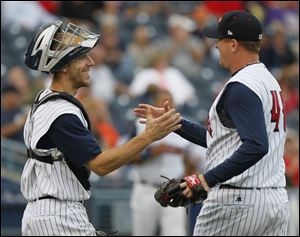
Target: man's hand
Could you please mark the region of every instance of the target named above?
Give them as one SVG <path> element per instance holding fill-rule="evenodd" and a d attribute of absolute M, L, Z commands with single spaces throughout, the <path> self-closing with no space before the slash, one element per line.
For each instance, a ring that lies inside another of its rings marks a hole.
<path fill-rule="evenodd" d="M 195 175 L 187 176 L 183 178 L 181 184 L 180 182 L 180 187 L 183 191 L 182 190 L 183 195 L 187 197 L 187 198 L 191 198 L 195 200 L 202 200 L 202 202 L 205 198 L 206 200 L 207 192 L 210 189 L 205 180 L 202 174 L 198 175 Z"/>
<path fill-rule="evenodd" d="M 147 108 L 146 113 L 146 127 L 144 132 L 146 133 L 148 138 L 151 139 L 152 142 L 160 139 L 166 136 L 170 133 L 176 130 L 181 128 L 181 123 L 180 125 L 181 117 L 179 113 L 175 113 L 175 109 L 172 109 L 167 112 L 156 118 L 153 118 L 149 108 Z"/>
<path fill-rule="evenodd" d="M 135 116 L 145 119 L 138 121 L 142 124 L 146 124 L 147 112 L 148 111 L 150 112 L 152 117 L 155 118 L 159 117 L 168 112 L 171 108 L 168 101 L 167 100 L 164 104 L 164 108 L 155 107 L 151 105 L 147 104 L 139 104 L 138 107 L 137 107 L 133 109 Z"/>

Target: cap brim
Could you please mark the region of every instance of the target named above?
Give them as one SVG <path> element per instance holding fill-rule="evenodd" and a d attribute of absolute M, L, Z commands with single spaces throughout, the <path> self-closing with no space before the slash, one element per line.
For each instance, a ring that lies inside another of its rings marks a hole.
<path fill-rule="evenodd" d="M 214 26 L 206 27 L 204 28 L 202 32 L 204 36 L 208 37 L 209 38 L 217 38 L 215 39 L 221 38 L 218 32 L 218 25 L 212 25 Z"/>

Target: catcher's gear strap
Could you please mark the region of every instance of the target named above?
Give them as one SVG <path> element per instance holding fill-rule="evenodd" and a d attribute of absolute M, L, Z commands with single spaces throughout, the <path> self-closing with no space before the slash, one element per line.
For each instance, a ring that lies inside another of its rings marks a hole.
<path fill-rule="evenodd" d="M 64 99 L 70 102 L 79 108 L 83 114 L 86 121 L 87 121 L 88 125 L 88 129 L 90 130 L 91 128 L 90 122 L 87 114 L 84 108 L 80 102 L 77 99 L 70 95 L 65 92 L 52 92 L 48 94 L 40 100 L 39 99 L 40 95 L 42 94 L 44 90 L 42 90 L 36 97 L 34 102 L 31 107 L 30 118 L 32 116 L 39 106 L 47 102 L 47 101 L 59 99 Z M 89 190 L 91 185 L 88 179 L 90 175 L 90 171 L 89 170 L 85 168 L 84 174 L 73 164 L 66 159 L 65 160 L 68 166 L 72 171 L 76 177 L 80 182 L 85 189 Z M 63 160 L 63 156 L 59 157 L 55 159 L 54 157 L 50 155 L 46 156 L 40 156 L 33 152 L 31 148 L 30 148 L 28 149 L 27 150 L 27 157 L 35 159 L 39 161 L 51 164 L 55 161 Z"/>
<path fill-rule="evenodd" d="M 59 161 L 63 159 L 63 156 L 59 156 L 58 159 L 54 159 L 54 157 L 52 155 L 42 156 L 37 155 L 30 147 L 28 150 L 27 148 L 27 158 L 32 158 L 37 160 L 43 162 L 51 164 L 53 164 L 54 161 Z"/>
<path fill-rule="evenodd" d="M 91 127 L 89 119 L 87 114 L 84 108 L 80 102 L 77 99 L 65 92 L 52 92 L 48 94 L 40 100 L 39 99 L 40 95 L 42 94 L 43 90 L 36 96 L 35 100 L 31 107 L 30 117 L 32 116 L 39 106 L 51 100 L 60 99 L 58 98 L 64 99 L 70 102 L 79 108 L 83 114 L 86 121 L 87 121 L 88 125 L 88 129 L 91 129 Z"/>

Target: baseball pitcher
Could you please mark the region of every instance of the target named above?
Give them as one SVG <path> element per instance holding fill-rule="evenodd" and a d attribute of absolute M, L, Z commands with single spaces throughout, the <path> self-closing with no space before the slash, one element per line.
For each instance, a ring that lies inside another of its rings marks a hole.
<path fill-rule="evenodd" d="M 163 184 L 157 191 L 155 198 L 161 204 L 175 207 L 188 205 L 194 202 L 203 201 L 203 206 L 197 218 L 194 230 L 194 236 L 241 236 L 248 235 L 253 236 L 272 235 L 280 236 L 287 235 L 289 212 L 289 203 L 286 189 L 285 168 L 283 157 L 285 138 L 285 110 L 283 97 L 281 89 L 277 81 L 267 69 L 264 64 L 259 61 L 259 50 L 262 37 L 262 27 L 259 21 L 252 15 L 244 11 L 229 11 L 222 17 L 217 25 L 204 28 L 203 34 L 208 37 L 217 39 L 216 46 L 220 53 L 219 64 L 231 72 L 231 76 L 213 103 L 210 110 L 207 128 L 203 128 L 196 124 L 182 119 L 181 123 L 183 127 L 175 133 L 201 146 L 207 147 L 206 160 L 206 173 L 194 175 L 178 180 L 170 180 Z M 137 116 L 145 118 L 145 108 L 152 108 L 153 114 L 157 116 L 169 110 L 167 102 L 164 108 L 157 108 L 150 105 L 142 104 L 134 110 Z"/>

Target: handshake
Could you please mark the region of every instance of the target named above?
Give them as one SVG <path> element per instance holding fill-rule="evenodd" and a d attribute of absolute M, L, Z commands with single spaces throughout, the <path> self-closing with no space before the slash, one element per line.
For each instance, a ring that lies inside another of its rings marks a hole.
<path fill-rule="evenodd" d="M 160 186 L 157 190 L 154 195 L 155 200 L 163 207 L 168 207 L 166 206 L 174 207 L 178 207 L 180 206 L 185 207 L 193 203 L 202 203 L 207 197 L 207 192 L 209 189 L 203 176 L 201 175 L 195 175 L 187 176 L 181 179 L 170 179 L 164 176 L 161 176 L 169 180 L 160 185 Z"/>

